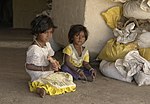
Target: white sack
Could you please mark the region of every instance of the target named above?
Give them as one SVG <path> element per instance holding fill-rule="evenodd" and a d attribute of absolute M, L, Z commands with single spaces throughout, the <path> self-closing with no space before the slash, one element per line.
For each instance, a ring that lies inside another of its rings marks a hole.
<path fill-rule="evenodd" d="M 139 86 L 146 85 L 150 85 L 150 75 L 148 75 L 144 73 L 141 71 L 137 73 L 134 77 L 135 80 L 138 85 Z"/>
<path fill-rule="evenodd" d="M 119 2 L 124 3 L 130 0 L 110 0 L 114 2 Z"/>
<path fill-rule="evenodd" d="M 150 12 L 150 0 L 142 0 L 140 4 L 140 8 L 145 11 L 148 12 Z"/>
<path fill-rule="evenodd" d="M 140 7 L 140 3 L 138 1 L 134 1 L 134 0 L 132 2 L 132 0 L 128 2 L 126 2 L 123 6 L 123 15 L 128 18 L 133 17 L 136 19 L 150 19 L 150 12 L 147 12 L 141 9 Z"/>
<path fill-rule="evenodd" d="M 120 30 L 117 28 L 116 28 L 113 30 L 114 34 L 114 36 L 118 37 L 117 38 L 117 42 L 126 44 L 130 42 L 133 42 L 135 39 L 138 33 L 136 29 L 135 28 L 135 23 L 133 22 L 129 24 L 124 28 L 125 29 Z"/>
<path fill-rule="evenodd" d="M 146 74 L 149 74 L 150 76 L 150 64 L 147 60 L 140 56 L 138 51 L 136 50 L 132 50 L 134 51 L 131 51 L 126 55 L 124 59 L 117 59 L 115 63 L 115 66 L 120 73 L 122 74 L 123 70 L 122 72 L 123 69 L 126 73 L 127 71 L 127 76 L 133 76 L 140 71 L 142 71 Z"/>
<path fill-rule="evenodd" d="M 114 62 L 110 62 L 103 60 L 102 61 L 100 64 L 99 69 L 103 75 L 108 77 L 123 81 L 127 82 L 131 82 L 133 78 L 131 77 L 126 77 L 126 73 L 127 74 L 126 72 L 124 76 L 119 73 L 115 66 L 115 63 Z"/>
<path fill-rule="evenodd" d="M 150 32 L 144 32 L 146 33 L 142 33 L 142 34 L 138 36 L 137 41 L 137 42 L 139 46 L 139 48 L 149 48 L 150 46 Z"/>

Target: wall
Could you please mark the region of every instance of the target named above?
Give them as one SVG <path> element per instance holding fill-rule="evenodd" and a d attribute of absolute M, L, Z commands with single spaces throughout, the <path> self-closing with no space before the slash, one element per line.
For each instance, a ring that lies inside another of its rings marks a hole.
<path fill-rule="evenodd" d="M 54 40 L 61 45 L 64 46 L 68 44 L 67 36 L 69 29 L 72 24 L 84 24 L 84 19 L 85 5 L 85 1 L 87 0 L 53 0 L 52 5 L 52 17 L 54 21 L 54 22 L 58 27 L 55 31 L 53 35 Z"/>
<path fill-rule="evenodd" d="M 86 44 L 89 49 L 92 58 L 95 58 L 98 54 L 107 41 L 109 39 L 113 37 L 112 30 L 108 27 L 103 19 L 100 14 L 101 14 L 102 11 L 106 11 L 109 8 L 115 5 L 118 5 L 118 3 L 114 3 L 110 1 L 112 0 L 74 0 L 59 0 L 59 3 L 58 0 L 53 0 L 52 5 L 52 16 L 54 20 L 54 22 L 58 27 L 54 33 L 53 36 L 55 41 L 63 47 L 67 45 L 68 44 L 68 40 L 67 36 L 70 26 L 70 25 L 79 23 L 85 25 L 89 31 L 89 37 L 85 44 Z"/>
<path fill-rule="evenodd" d="M 100 14 L 104 11 L 105 11 L 109 8 L 115 5 L 120 5 L 120 4 L 112 2 L 110 1 L 112 0 L 86 0 L 85 13 L 85 18 L 84 25 L 86 26 L 89 31 L 89 37 L 86 43 L 85 43 L 88 47 L 90 51 L 91 55 L 93 58 L 96 57 L 99 52 L 103 47 L 107 41 L 109 39 L 113 37 L 114 37 L 112 33 L 112 30 L 108 27 Z"/>
<path fill-rule="evenodd" d="M 47 8 L 46 5 L 46 1 L 48 0 L 13 0 L 13 28 L 30 28 L 30 23 L 32 19 L 36 16 L 36 14 L 40 13 Z"/>

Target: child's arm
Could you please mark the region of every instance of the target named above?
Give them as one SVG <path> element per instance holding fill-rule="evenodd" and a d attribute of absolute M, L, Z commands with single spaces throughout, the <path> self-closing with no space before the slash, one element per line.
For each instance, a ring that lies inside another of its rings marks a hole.
<path fill-rule="evenodd" d="M 57 70 L 61 69 L 61 67 L 58 61 L 51 56 L 48 56 L 47 58 L 50 63 L 51 63 L 52 67 L 55 71 L 59 71 Z"/>
<path fill-rule="evenodd" d="M 69 62 L 70 58 L 70 56 L 66 54 L 65 54 L 64 58 L 65 60 L 65 64 L 72 70 L 77 73 L 81 76 L 85 77 L 84 72 L 80 69 L 76 67 Z"/>
<path fill-rule="evenodd" d="M 47 66 L 37 66 L 33 64 L 27 64 L 27 62 L 25 67 L 29 70 L 36 71 L 49 71 L 50 67 L 49 69 L 50 66 L 49 65 Z"/>
<path fill-rule="evenodd" d="M 65 54 L 64 58 L 65 60 L 64 61 L 67 66 L 72 70 L 76 72 L 77 72 L 78 68 L 73 65 L 69 62 L 70 58 L 70 56 L 66 54 Z"/>
<path fill-rule="evenodd" d="M 83 66 L 90 71 L 91 71 L 93 78 L 97 77 L 96 76 L 96 70 L 90 66 L 92 65 L 88 64 L 90 63 L 88 62 L 83 61 Z"/>

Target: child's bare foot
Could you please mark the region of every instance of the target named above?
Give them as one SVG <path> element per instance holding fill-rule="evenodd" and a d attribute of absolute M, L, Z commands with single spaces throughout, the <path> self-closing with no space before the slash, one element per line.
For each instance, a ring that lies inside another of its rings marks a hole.
<path fill-rule="evenodd" d="M 91 76 L 87 76 L 87 81 L 92 82 L 93 82 L 93 77 Z"/>
<path fill-rule="evenodd" d="M 93 81 L 93 77 L 92 76 L 88 76 L 86 77 L 80 77 L 80 80 L 91 82 Z"/>
<path fill-rule="evenodd" d="M 44 88 L 37 88 L 37 92 L 41 98 L 44 98 L 46 94 L 46 92 Z"/>

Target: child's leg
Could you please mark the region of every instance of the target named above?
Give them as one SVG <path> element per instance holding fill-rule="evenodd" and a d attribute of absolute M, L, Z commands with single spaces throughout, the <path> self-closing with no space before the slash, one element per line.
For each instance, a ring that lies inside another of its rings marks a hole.
<path fill-rule="evenodd" d="M 89 70 L 85 68 L 81 68 L 83 71 L 87 79 L 87 81 L 88 81 L 92 82 L 93 80 L 92 74 Z"/>
<path fill-rule="evenodd" d="M 79 79 L 79 75 L 71 70 L 68 66 L 64 64 L 65 65 L 62 65 L 61 69 L 63 72 L 67 72 L 72 75 L 74 79 L 78 80 Z"/>
<path fill-rule="evenodd" d="M 39 95 L 40 97 L 44 98 L 46 94 L 46 92 L 44 88 L 37 88 L 36 91 Z"/>
<path fill-rule="evenodd" d="M 91 76 L 92 73 L 87 69 L 85 68 L 81 68 L 86 76 Z"/>

